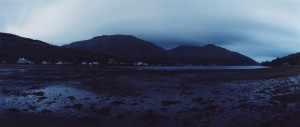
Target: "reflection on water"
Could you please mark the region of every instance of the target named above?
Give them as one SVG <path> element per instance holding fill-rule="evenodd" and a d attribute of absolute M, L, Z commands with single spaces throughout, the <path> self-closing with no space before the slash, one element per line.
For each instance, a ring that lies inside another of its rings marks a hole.
<path fill-rule="evenodd" d="M 122 68 L 134 69 L 143 70 L 223 70 L 236 69 L 234 70 L 243 69 L 253 69 L 270 68 L 266 66 L 127 66 L 125 67 L 119 67 Z"/>

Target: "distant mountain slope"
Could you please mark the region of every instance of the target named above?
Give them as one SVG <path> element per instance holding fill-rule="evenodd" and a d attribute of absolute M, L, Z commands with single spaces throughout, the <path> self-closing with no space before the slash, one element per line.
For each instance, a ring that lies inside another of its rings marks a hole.
<path fill-rule="evenodd" d="M 64 47 L 83 50 L 91 51 L 105 54 L 118 57 L 124 60 L 131 59 L 137 60 L 152 61 L 150 62 L 157 61 L 157 63 L 166 63 L 173 64 L 180 63 L 178 64 L 210 65 L 214 64 L 219 65 L 258 65 L 258 63 L 250 58 L 235 52 L 232 52 L 226 49 L 213 45 L 207 45 L 203 47 L 193 46 L 180 46 L 168 51 L 150 42 L 145 41 L 129 35 L 111 35 L 109 36 L 105 35 L 101 36 L 95 37 L 89 40 L 80 41 L 69 44 L 64 46 Z"/>
<path fill-rule="evenodd" d="M 209 44 L 202 47 L 198 46 L 180 46 L 176 48 L 175 48 L 168 51 L 173 54 L 180 62 L 180 63 L 191 64 L 212 65 L 210 64 L 223 65 L 258 65 L 258 63 L 252 59 L 236 52 L 233 52 L 221 47 L 216 46 L 211 44 Z"/>
<path fill-rule="evenodd" d="M 211 44 L 202 47 L 196 46 L 180 46 L 171 50 L 166 50 L 150 42 L 142 40 L 130 35 L 121 35 L 101 36 L 95 37 L 89 40 L 75 42 L 64 46 L 63 47 L 51 45 L 41 41 L 6 33 L 0 33 L 0 62 L 4 60 L 10 63 L 15 63 L 18 58 L 24 57 L 36 63 L 40 63 L 42 61 L 51 61 L 55 62 L 60 61 L 66 61 L 75 63 L 79 63 L 83 61 L 101 61 L 107 63 L 108 58 L 112 58 L 116 60 L 117 64 L 124 63 L 124 65 L 132 65 L 133 62 L 142 61 L 155 65 L 161 64 L 168 65 L 184 64 L 203 65 L 257 65 L 258 63 L 251 59 L 245 56 Z"/>
<path fill-rule="evenodd" d="M 300 52 L 298 53 L 292 54 L 284 57 L 275 59 L 271 61 L 267 61 L 262 63 L 262 65 L 269 66 L 281 66 L 285 64 L 292 65 L 300 65 Z"/>
<path fill-rule="evenodd" d="M 0 33 L 0 58 L 1 62 L 4 60 L 10 63 L 15 63 L 17 59 L 21 57 L 25 57 L 36 63 L 40 63 L 42 61 L 65 61 L 74 62 L 78 63 L 82 61 L 86 61 L 90 60 L 91 61 L 99 61 L 104 59 L 104 56 L 98 54 L 92 53 L 85 51 L 81 51 L 69 49 L 57 46 L 54 46 L 41 41 L 22 37 L 16 35 L 5 33 Z"/>
<path fill-rule="evenodd" d="M 64 45 L 63 47 L 78 49 L 96 52 L 109 55 L 114 56 L 125 59 L 145 60 L 156 61 L 164 61 L 168 58 L 170 57 L 167 51 L 164 49 L 150 42 L 145 41 L 129 35 L 105 35 L 101 36 L 95 37 L 89 40 L 80 41 L 71 43 L 72 44 Z"/>

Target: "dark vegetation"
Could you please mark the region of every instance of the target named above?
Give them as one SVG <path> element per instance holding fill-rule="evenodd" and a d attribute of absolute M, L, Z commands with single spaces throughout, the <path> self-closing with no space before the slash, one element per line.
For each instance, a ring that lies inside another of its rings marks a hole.
<path fill-rule="evenodd" d="M 257 65 L 259 64 L 255 61 L 247 57 L 236 52 L 233 52 L 221 47 L 216 46 L 211 44 L 202 47 L 198 46 L 180 46 L 176 48 L 170 50 L 170 51 L 179 61 L 179 63 L 189 64 L 198 65 L 209 65 L 213 64 L 220 65 Z"/>
<path fill-rule="evenodd" d="M 70 44 L 62 46 L 57 46 L 46 43 L 42 41 L 26 38 L 11 34 L 5 33 L 0 33 L 0 63 L 6 63 L 15 64 L 18 59 L 24 57 L 30 60 L 36 64 L 41 64 L 42 61 L 47 61 L 53 64 L 59 61 L 68 62 L 75 64 L 80 64 L 84 61 L 91 62 L 100 62 L 100 64 L 104 65 L 108 64 L 109 58 L 114 59 L 116 65 L 131 65 L 136 62 L 141 61 L 145 62 L 149 65 L 259 65 L 257 62 L 250 58 L 239 53 L 230 51 L 224 48 L 210 44 L 206 45 L 202 47 L 198 46 L 179 46 L 170 50 L 166 50 L 150 42 L 142 40 L 130 35 L 113 35 L 109 36 L 107 35 L 95 37 L 89 40 L 74 42 Z M 295 53 L 281 58 L 277 58 L 271 61 L 262 62 L 262 65 L 269 66 L 279 66 L 300 65 L 300 53 Z"/>
<path fill-rule="evenodd" d="M 41 41 L 22 37 L 16 35 L 4 33 L 0 33 L 0 63 L 9 63 L 14 64 L 20 58 L 24 57 L 37 64 L 41 64 L 42 61 L 52 62 L 52 64 L 59 62 L 57 61 L 68 62 L 74 64 L 81 64 L 81 62 L 100 62 L 100 64 L 104 65 L 108 64 L 109 59 L 113 59 L 115 63 L 110 64 L 125 65 L 133 65 L 133 63 L 141 61 L 146 63 L 149 65 L 258 65 L 258 63 L 251 59 L 245 56 L 211 44 L 202 47 L 196 46 L 180 46 L 171 50 L 166 50 L 150 42 L 139 39 L 133 36 L 120 35 L 102 36 L 95 37 L 89 40 L 81 41 L 62 46 L 51 45 Z"/>
<path fill-rule="evenodd" d="M 8 34 L 4 33 L 0 33 L 0 63 L 5 62 L 14 64 L 19 58 L 24 57 L 28 59 L 37 64 L 39 64 L 43 61 L 47 61 L 56 62 L 61 61 L 66 62 L 70 62 L 79 64 L 83 61 L 99 61 L 103 62 L 107 61 L 107 57 L 101 54 L 97 53 L 92 53 L 92 52 L 66 48 L 52 45 L 46 43 L 38 40 L 35 40 L 27 38 L 20 37 L 16 35 Z"/>
<path fill-rule="evenodd" d="M 109 55 L 114 56 L 116 57 L 118 61 L 125 61 L 128 63 L 130 63 L 138 61 L 142 61 L 150 63 L 163 63 L 168 64 L 166 63 L 171 62 L 171 56 L 167 51 L 160 47 L 150 42 L 145 41 L 129 35 L 128 36 L 124 35 L 114 35 L 110 36 L 104 35 L 105 36 L 101 36 L 95 37 L 89 40 L 87 40 L 76 42 L 66 45 L 62 46 L 64 47 L 83 50 L 96 52 Z"/>
<path fill-rule="evenodd" d="M 180 101 L 164 100 L 160 102 L 162 103 L 161 104 L 164 106 L 168 106 L 180 103 Z"/>
<path fill-rule="evenodd" d="M 59 117 L 52 115 L 52 111 L 46 109 L 41 111 L 42 114 L 38 115 L 33 115 L 23 114 L 19 112 L 15 109 L 9 109 L 11 110 L 6 113 L 0 114 L 3 116 L 7 116 L 4 118 L 0 118 L 1 127 L 97 127 L 101 126 L 101 121 L 99 118 L 95 118 L 90 116 L 87 116 L 79 118 L 73 118 L 69 117 L 67 118 L 63 117 Z"/>
<path fill-rule="evenodd" d="M 271 61 L 267 61 L 262 63 L 262 65 L 271 66 L 283 66 L 296 65 L 300 65 L 300 53 L 295 53 L 297 54 L 292 54 L 281 58 L 277 58 Z"/>

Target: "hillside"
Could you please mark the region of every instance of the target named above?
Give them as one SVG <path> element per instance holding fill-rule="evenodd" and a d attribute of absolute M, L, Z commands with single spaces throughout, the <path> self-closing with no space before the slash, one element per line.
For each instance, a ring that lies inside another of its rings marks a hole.
<path fill-rule="evenodd" d="M 107 63 L 109 58 L 113 58 L 116 62 L 113 64 L 131 65 L 136 62 L 141 61 L 145 62 L 151 65 L 159 65 L 157 64 L 166 65 L 191 65 L 189 64 L 196 65 L 257 65 L 259 64 L 250 58 L 235 52 L 230 51 L 224 48 L 210 44 L 202 47 L 198 46 L 180 46 L 170 50 L 166 50 L 150 42 L 142 40 L 130 35 L 106 35 L 95 37 L 91 39 L 72 43 L 61 47 L 48 44 L 42 41 L 26 38 L 11 34 L 5 33 L 0 33 L 0 61 L 6 61 L 9 63 L 15 63 L 19 58 L 24 57 L 36 63 L 40 63 L 44 61 L 56 62 L 61 61 L 76 63 L 80 63 L 83 61 L 99 61 L 103 63 Z"/>
<path fill-rule="evenodd" d="M 236 52 L 233 52 L 221 47 L 210 44 L 209 44 L 202 47 L 198 46 L 180 46 L 176 48 L 169 50 L 169 52 L 173 54 L 178 59 L 180 63 L 202 65 L 213 65 L 211 64 L 220 65 L 258 65 L 258 63 L 252 59 Z"/>
<path fill-rule="evenodd" d="M 104 55 L 93 53 L 86 51 L 82 51 L 51 45 L 41 41 L 28 38 L 21 37 L 16 35 L 5 33 L 0 33 L 0 60 L 2 61 L 6 61 L 9 63 L 16 63 L 16 59 L 17 60 L 22 57 L 29 59 L 35 63 L 41 63 L 41 61 L 50 61 L 54 62 L 61 61 L 66 61 L 70 62 L 79 63 L 82 61 L 102 61 L 106 59 Z"/>
<path fill-rule="evenodd" d="M 271 61 L 267 61 L 262 63 L 262 65 L 269 66 L 276 66 L 291 65 L 300 65 L 300 52 L 298 53 L 292 54 L 281 58 L 277 58 Z"/>
<path fill-rule="evenodd" d="M 167 62 L 171 57 L 168 52 L 164 49 L 150 42 L 145 41 L 129 35 L 105 35 L 101 36 L 95 37 L 94 38 L 87 40 L 75 42 L 62 46 L 68 48 L 77 49 L 96 52 L 109 55 L 114 56 L 124 61 L 138 61 L 140 60 L 150 62 Z"/>

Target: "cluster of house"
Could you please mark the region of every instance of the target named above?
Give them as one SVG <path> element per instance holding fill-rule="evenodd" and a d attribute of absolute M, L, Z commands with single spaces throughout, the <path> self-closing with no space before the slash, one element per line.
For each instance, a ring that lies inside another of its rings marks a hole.
<path fill-rule="evenodd" d="M 48 65 L 73 65 L 74 63 L 66 61 L 60 61 L 56 62 L 48 61 L 43 61 L 39 64 Z M 17 60 L 17 64 L 36 64 L 30 60 L 25 58 L 26 57 L 22 57 Z M 114 59 L 108 59 L 108 63 L 106 64 L 111 65 L 128 65 L 128 64 L 116 62 Z M 82 65 L 100 65 L 100 62 L 96 61 L 92 61 L 90 62 L 86 61 L 82 61 L 81 64 Z M 140 62 L 136 62 L 132 63 L 132 65 L 137 66 L 148 66 L 148 63 L 139 61 Z M 6 63 L 6 61 L 2 62 L 5 63 Z"/>
<path fill-rule="evenodd" d="M 21 59 L 20 57 L 18 61 L 17 59 L 17 63 L 20 64 L 35 64 L 31 61 L 26 59 L 27 58 L 22 57 Z"/>
<path fill-rule="evenodd" d="M 56 62 L 48 61 L 43 61 L 39 64 L 48 65 L 54 65 L 52 64 L 59 65 L 70 65 L 74 64 L 74 63 L 66 61 L 60 61 Z M 35 64 L 34 62 L 30 61 L 31 60 L 24 58 L 26 57 L 22 57 L 21 59 L 20 57 L 17 61 L 17 64 Z M 99 65 L 99 62 L 83 62 L 80 64 L 85 65 Z"/>
<path fill-rule="evenodd" d="M 127 62 L 128 63 L 124 62 L 116 62 L 115 60 L 111 59 L 109 59 L 108 62 L 109 65 L 126 65 L 141 66 L 148 66 L 148 63 L 140 61 L 138 62 L 129 63 Z"/>
<path fill-rule="evenodd" d="M 134 62 L 133 65 L 136 66 L 148 66 L 148 64 L 144 62 Z"/>
<path fill-rule="evenodd" d="M 46 61 L 42 61 L 41 64 L 46 65 L 56 64 L 57 65 L 70 65 L 74 64 L 74 63 L 66 61 L 65 62 L 61 61 L 56 62 Z"/>
<path fill-rule="evenodd" d="M 85 61 L 80 64 L 82 65 L 99 65 L 99 62 L 85 62 Z"/>

